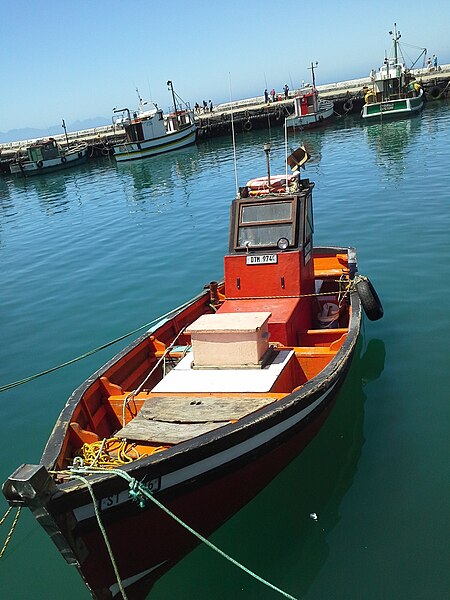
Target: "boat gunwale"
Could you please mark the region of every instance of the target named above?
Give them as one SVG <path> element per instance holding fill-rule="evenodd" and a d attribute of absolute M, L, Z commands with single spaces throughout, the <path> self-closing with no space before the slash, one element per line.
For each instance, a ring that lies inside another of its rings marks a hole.
<path fill-rule="evenodd" d="M 136 478 L 141 478 L 151 470 L 160 477 L 196 462 L 208 456 L 212 456 L 260 433 L 287 419 L 313 403 L 319 396 L 338 383 L 348 368 L 359 335 L 361 319 L 361 304 L 357 291 L 352 291 L 350 295 L 351 313 L 347 336 L 341 347 L 327 365 L 314 377 L 301 386 L 298 390 L 287 395 L 279 400 L 232 423 L 175 445 L 163 452 L 139 459 L 120 468 Z M 58 460 L 66 434 L 67 425 L 83 394 L 107 369 L 154 333 L 155 329 L 148 331 L 125 348 L 81 384 L 69 398 L 51 434 L 40 462 L 48 468 Z M 97 495 L 108 496 L 108 490 L 126 486 L 125 482 L 118 484 L 115 475 L 106 471 L 92 477 L 92 482 L 98 490 Z M 64 504 L 74 501 L 73 494 L 78 489 L 83 492 L 83 484 L 72 482 L 58 483 L 58 490 L 52 499 L 59 505 L 58 499 Z M 308 415 L 282 433 L 279 437 L 290 436 L 293 430 L 301 427 L 305 420 L 309 420 L 312 414 L 323 410 L 323 401 Z M 180 314 L 185 308 L 206 297 L 209 292 L 205 291 L 195 297 L 186 305 L 171 316 L 166 322 Z M 314 248 L 315 256 L 332 251 L 337 253 L 348 252 L 349 248 Z M 250 452 L 263 454 L 265 445 L 274 443 L 273 439 Z M 164 324 L 159 322 L 156 329 Z M 221 464 L 220 470 L 227 467 Z M 71 495 L 71 501 L 66 498 Z"/>

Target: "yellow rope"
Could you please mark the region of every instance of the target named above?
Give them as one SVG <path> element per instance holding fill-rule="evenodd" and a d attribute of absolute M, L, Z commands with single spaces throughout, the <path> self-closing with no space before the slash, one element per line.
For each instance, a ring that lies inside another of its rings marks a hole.
<path fill-rule="evenodd" d="M 122 440 L 118 438 L 105 438 L 104 440 L 96 442 L 83 444 L 80 452 L 85 466 L 95 466 L 101 468 L 114 468 L 134 461 L 162 450 L 166 449 L 166 446 L 149 447 L 147 452 L 140 454 L 134 444 L 129 444 L 126 440 Z"/>
<path fill-rule="evenodd" d="M 10 541 L 19 518 L 21 511 L 21 507 L 18 507 L 17 510 L 16 515 L 12 524 L 9 532 L 7 536 L 4 544 L 0 552 L 0 560 L 1 560 L 3 556 Z M 0 525 L 3 524 L 5 520 L 11 511 L 13 507 L 9 507 L 4 516 L 0 522 Z"/>

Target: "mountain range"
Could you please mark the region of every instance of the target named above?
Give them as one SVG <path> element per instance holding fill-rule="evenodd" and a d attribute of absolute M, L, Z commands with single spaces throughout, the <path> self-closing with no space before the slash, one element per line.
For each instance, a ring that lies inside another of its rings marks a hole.
<path fill-rule="evenodd" d="M 39 138 L 52 136 L 65 133 L 61 125 L 54 125 L 45 129 L 40 129 L 27 127 L 18 129 L 14 129 L 4 132 L 0 131 L 0 143 L 5 143 L 13 141 L 19 141 Z M 82 130 L 111 124 L 111 119 L 104 117 L 94 117 L 82 121 L 78 120 L 71 124 L 66 126 L 68 132 L 80 131 Z"/>

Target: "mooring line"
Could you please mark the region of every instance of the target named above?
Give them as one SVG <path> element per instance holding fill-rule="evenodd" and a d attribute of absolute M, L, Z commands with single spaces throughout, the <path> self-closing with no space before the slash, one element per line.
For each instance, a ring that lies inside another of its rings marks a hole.
<path fill-rule="evenodd" d="M 159 322 L 174 315 L 181 310 L 192 303 L 195 298 L 188 301 L 166 313 L 139 327 L 117 338 L 98 347 L 70 360 L 35 374 L 14 382 L 0 386 L 0 393 L 11 389 L 29 382 L 40 377 L 51 373 L 62 368 L 70 365 L 94 354 L 129 337 L 134 334 Z M 200 298 L 201 295 L 197 297 Z"/>
<path fill-rule="evenodd" d="M 132 477 L 124 471 L 117 469 L 108 469 L 107 473 L 116 475 L 122 478 L 128 482 L 130 488 L 129 493 L 133 500 L 139 503 L 140 507 L 145 508 L 146 500 L 150 500 L 180 525 L 206 545 L 227 560 L 258 581 L 290 600 L 299 600 L 255 573 L 240 563 L 187 524 L 154 497 L 146 485 Z M 95 469 L 83 467 L 72 468 L 70 470 L 70 475 L 84 482 L 88 488 L 94 503 L 94 510 L 109 551 L 110 547 L 109 543 L 96 506 L 97 502 L 91 485 L 86 478 L 79 475 L 79 473 L 89 474 L 94 474 L 105 473 L 105 469 Z M 111 550 L 110 554 L 113 565 L 114 566 L 119 587 L 121 586 L 120 578 L 116 568 L 114 558 Z"/>
<path fill-rule="evenodd" d="M 2 548 L 0 552 L 0 560 L 1 560 L 11 539 L 19 518 L 21 511 L 21 507 L 17 507 L 17 511 L 9 532 L 6 538 Z M 0 525 L 2 525 L 12 509 L 12 507 L 9 507 L 0 522 Z"/>

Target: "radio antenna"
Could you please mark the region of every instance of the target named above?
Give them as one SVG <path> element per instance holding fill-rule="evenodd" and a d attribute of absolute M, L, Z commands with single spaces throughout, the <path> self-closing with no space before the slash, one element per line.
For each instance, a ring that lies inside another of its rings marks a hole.
<path fill-rule="evenodd" d="M 238 180 L 237 165 L 236 152 L 235 133 L 234 126 L 233 103 L 232 98 L 231 77 L 231 73 L 229 73 L 229 90 L 230 94 L 231 114 L 231 127 L 232 131 L 233 149 L 234 164 L 235 178 L 236 194 L 236 198 L 240 197 L 239 196 L 239 189 Z"/>

